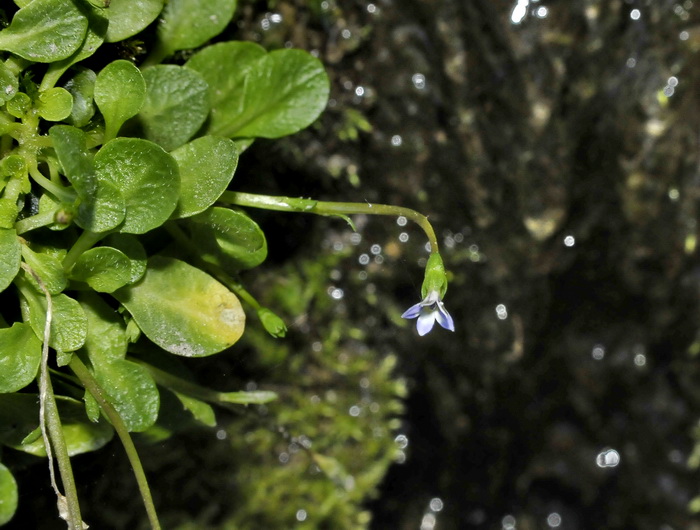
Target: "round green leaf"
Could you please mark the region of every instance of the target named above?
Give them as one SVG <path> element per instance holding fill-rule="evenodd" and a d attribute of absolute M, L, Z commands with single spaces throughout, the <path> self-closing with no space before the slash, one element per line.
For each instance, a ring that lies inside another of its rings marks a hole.
<path fill-rule="evenodd" d="M 15 392 L 23 388 L 35 379 L 41 359 L 41 342 L 37 337 L 29 324 L 16 322 L 9 328 L 0 329 L 0 393 L 6 393 Z"/>
<path fill-rule="evenodd" d="M 104 145 L 96 155 L 94 161 L 96 173 L 98 180 L 113 181 L 123 197 L 126 209 L 125 221 L 120 228 L 120 232 L 141 234 L 159 226 L 167 220 L 175 208 L 178 200 L 180 184 L 177 164 L 174 159 L 159 146 L 149 141 L 135 138 L 117 138 Z"/>
<path fill-rule="evenodd" d="M 211 136 L 205 136 L 183 145 L 171 153 L 179 168 L 181 183 L 180 197 L 176 208 L 173 217 L 178 218 L 188 217 L 203 211 L 214 203 L 226 189 L 230 182 L 236 169 L 239 155 L 236 145 L 233 141 L 226 138 Z"/>
<path fill-rule="evenodd" d="M 0 261 L 0 292 L 5 290 L 8 287 L 19 271 L 21 260 L 21 245 L 17 237 L 15 229 L 0 228 L 0 255 L 2 258 Z"/>
<path fill-rule="evenodd" d="M 134 283 L 140 279 L 145 273 L 146 269 L 147 255 L 143 246 L 135 236 L 128 234 L 120 234 L 116 233 L 110 235 L 105 241 L 105 243 L 123 252 L 129 258 L 131 266 L 130 278 L 128 283 Z"/>
<path fill-rule="evenodd" d="M 321 62 L 305 51 L 299 50 L 277 50 L 267 54 L 249 43 L 236 43 L 230 42 L 207 47 L 190 59 L 186 66 L 200 72 L 208 84 L 213 95 L 211 116 L 207 129 L 207 133 L 230 137 L 256 137 L 275 138 L 297 132 L 315 121 L 325 107 L 329 92 L 329 81 Z M 220 64 L 235 64 L 236 68 L 220 68 Z"/>
<path fill-rule="evenodd" d="M 89 22 L 72 0 L 33 0 L 32 2 L 15 13 L 10 26 L 0 32 L 0 49 L 11 52 L 25 59 L 37 62 L 52 62 L 67 58 L 75 52 L 81 45 L 85 37 Z"/>
<path fill-rule="evenodd" d="M 38 107 L 39 115 L 44 119 L 50 121 L 61 121 L 68 117 L 71 113 L 73 102 L 72 95 L 66 89 L 58 87 L 54 87 L 40 94 Z"/>
<path fill-rule="evenodd" d="M 87 334 L 87 322 L 85 314 L 77 301 L 64 294 L 60 294 L 52 297 L 53 312 L 50 330 L 51 334 L 49 344 L 52 348 L 66 352 L 75 351 L 83 345 Z M 44 335 L 44 329 L 46 321 L 47 301 L 45 297 L 36 293 L 29 283 L 23 282 L 21 302 L 23 313 L 28 315 L 32 328 L 37 336 L 42 339 Z"/>
<path fill-rule="evenodd" d="M 77 127 L 82 127 L 88 124 L 95 112 L 94 102 L 94 88 L 96 77 L 95 72 L 89 69 L 80 67 L 75 68 L 79 70 L 66 82 L 64 86 L 71 94 L 73 98 L 73 107 L 67 121 Z"/>
<path fill-rule="evenodd" d="M 94 361 L 92 356 L 90 356 L 95 378 L 104 390 L 109 400 L 121 417 L 130 432 L 141 432 L 152 426 L 157 421 L 160 401 L 158 388 L 145 367 L 127 360 L 118 360 L 106 362 Z"/>
<path fill-rule="evenodd" d="M 18 81 L 17 77 L 4 63 L 0 62 L 0 104 L 4 103 L 12 99 L 17 94 L 18 88 Z"/>
<path fill-rule="evenodd" d="M 128 343 L 126 332 L 126 325 L 122 317 L 98 295 L 90 290 L 80 293 L 79 302 L 86 315 L 88 331 L 84 347 L 90 357 L 92 363 L 103 364 L 107 362 L 125 359 Z"/>
<path fill-rule="evenodd" d="M 144 101 L 146 93 L 146 86 L 142 75 L 138 68 L 130 62 L 125 60 L 117 60 L 108 64 L 97 76 L 94 88 L 94 99 L 105 120 L 105 138 L 110 139 L 115 137 L 124 121 L 136 115 L 139 111 Z"/>
<path fill-rule="evenodd" d="M 232 18 L 236 7 L 236 0 L 219 0 L 215 2 L 208 0 L 169 0 L 164 9 L 158 29 L 159 46 L 163 49 L 163 55 L 167 56 L 176 51 L 191 48 L 196 48 L 223 31 Z"/>
<path fill-rule="evenodd" d="M 180 146 L 192 137 L 199 129 L 209 114 L 208 87 L 203 78 L 193 70 L 174 65 L 159 65 L 146 69 L 143 74 L 146 85 L 146 97 L 138 116 L 145 133 L 146 138 L 157 143 L 168 151 Z"/>
<path fill-rule="evenodd" d="M 236 342 L 244 332 L 245 316 L 238 298 L 224 286 L 202 271 L 184 262 L 171 258 L 156 256 L 149 260 L 147 271 L 143 279 L 139 282 L 116 291 L 114 295 L 127 309 L 146 336 L 166 351 L 188 357 L 202 357 L 222 351 Z"/>
<path fill-rule="evenodd" d="M 111 0 L 109 7 L 103 11 L 109 20 L 109 24 L 106 37 L 106 42 L 115 42 L 120 41 L 137 34 L 149 25 L 159 14 L 163 8 L 164 0 Z"/>
<path fill-rule="evenodd" d="M 11 520 L 16 510 L 18 501 L 18 491 L 17 484 L 12 474 L 9 469 L 0 463 L 0 525 L 4 525 Z"/>
<path fill-rule="evenodd" d="M 225 268 L 244 269 L 255 267 L 264 261 L 267 255 L 267 244 L 264 234 L 258 225 L 242 211 L 227 208 L 213 207 L 200 214 L 192 217 L 188 226 L 192 237 L 200 250 L 202 258 Z"/>
<path fill-rule="evenodd" d="M 89 249 L 80 256 L 71 270 L 70 275 L 71 279 L 85 282 L 96 291 L 109 293 L 129 283 L 131 279 L 131 261 L 124 253 L 114 248 L 101 246 Z"/>

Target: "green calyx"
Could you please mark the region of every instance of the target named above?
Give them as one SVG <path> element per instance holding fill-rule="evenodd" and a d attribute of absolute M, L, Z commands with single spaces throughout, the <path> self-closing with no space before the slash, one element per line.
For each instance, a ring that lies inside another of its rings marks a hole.
<path fill-rule="evenodd" d="M 446 273 L 442 258 L 438 252 L 432 252 L 426 265 L 425 275 L 421 290 L 421 295 L 424 299 L 431 291 L 435 291 L 439 293 L 440 299 L 444 298 L 448 285 Z"/>

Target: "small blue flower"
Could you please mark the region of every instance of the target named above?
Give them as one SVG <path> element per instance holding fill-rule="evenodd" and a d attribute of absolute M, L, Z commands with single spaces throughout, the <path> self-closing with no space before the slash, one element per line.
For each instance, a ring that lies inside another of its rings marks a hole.
<path fill-rule="evenodd" d="M 436 321 L 444 328 L 454 332 L 455 331 L 453 319 L 446 310 L 438 292 L 433 290 L 427 294 L 424 300 L 414 305 L 402 314 L 402 318 L 411 319 L 417 317 L 417 331 L 421 337 L 431 331 Z"/>

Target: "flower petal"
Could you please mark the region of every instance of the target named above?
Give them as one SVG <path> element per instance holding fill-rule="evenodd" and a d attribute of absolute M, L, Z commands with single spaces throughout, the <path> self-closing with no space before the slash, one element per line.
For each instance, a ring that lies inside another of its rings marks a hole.
<path fill-rule="evenodd" d="M 415 318 L 419 316 L 421 309 L 421 303 L 418 303 L 412 306 L 401 315 L 402 318 L 409 319 Z"/>
<path fill-rule="evenodd" d="M 454 322 L 452 318 L 445 308 L 443 302 L 438 302 L 437 306 L 438 310 L 436 313 L 436 318 L 439 324 L 444 328 L 454 332 L 455 331 Z"/>
<path fill-rule="evenodd" d="M 417 322 L 417 330 L 420 336 L 423 336 L 432 330 L 436 319 L 437 312 L 432 310 L 423 310 L 419 316 Z"/>

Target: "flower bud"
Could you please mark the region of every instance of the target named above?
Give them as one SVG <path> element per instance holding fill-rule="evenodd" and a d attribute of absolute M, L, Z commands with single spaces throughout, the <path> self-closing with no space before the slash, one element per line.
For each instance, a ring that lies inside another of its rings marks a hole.
<path fill-rule="evenodd" d="M 257 314 L 266 331 L 275 338 L 285 337 L 287 329 L 284 321 L 270 310 L 266 308 L 262 308 L 257 311 Z"/>

